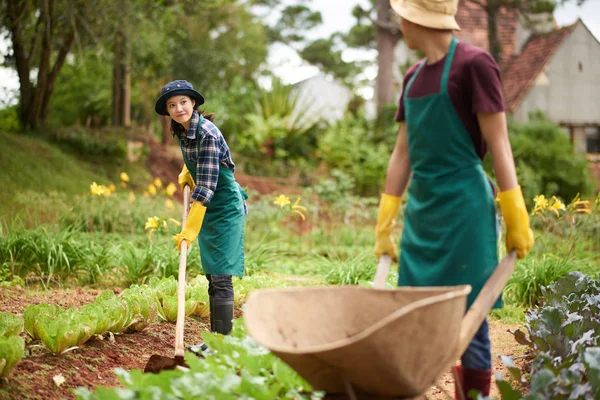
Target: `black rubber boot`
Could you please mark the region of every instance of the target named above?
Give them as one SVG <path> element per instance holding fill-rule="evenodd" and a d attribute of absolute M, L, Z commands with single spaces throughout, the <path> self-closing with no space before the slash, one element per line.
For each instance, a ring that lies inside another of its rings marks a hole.
<path fill-rule="evenodd" d="M 211 331 L 224 335 L 228 335 L 232 331 L 233 311 L 234 303 L 233 299 L 224 299 L 210 298 L 211 322 Z"/>

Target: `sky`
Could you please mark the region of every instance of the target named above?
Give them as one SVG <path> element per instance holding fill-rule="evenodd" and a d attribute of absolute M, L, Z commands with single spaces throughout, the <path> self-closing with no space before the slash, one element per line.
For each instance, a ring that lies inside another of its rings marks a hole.
<path fill-rule="evenodd" d="M 306 35 L 311 38 L 327 37 L 338 31 L 346 32 L 355 22 L 350 12 L 356 4 L 368 4 L 368 0 L 311 0 L 310 7 L 321 12 L 323 20 L 323 24 Z M 276 46 L 271 49 L 268 60 L 270 67 L 276 75 L 280 76 L 285 83 L 294 83 L 310 77 L 318 73 L 318 69 L 303 62 L 293 50 L 285 46 Z M 598 39 L 600 39 L 600 0 L 586 0 L 582 7 L 577 7 L 572 0 L 565 5 L 557 7 L 554 16 L 559 26 L 571 24 L 580 18 Z M 18 80 L 16 72 L 0 67 L 0 108 L 2 105 L 2 101 L 7 98 L 10 92 L 18 89 Z M 375 56 L 375 52 L 361 52 L 346 50 L 343 55 L 346 62 L 354 59 Z M 4 54 L 8 44 L 0 39 L 0 54 Z M 365 72 L 366 77 L 371 79 L 375 78 L 376 70 L 370 70 Z"/>

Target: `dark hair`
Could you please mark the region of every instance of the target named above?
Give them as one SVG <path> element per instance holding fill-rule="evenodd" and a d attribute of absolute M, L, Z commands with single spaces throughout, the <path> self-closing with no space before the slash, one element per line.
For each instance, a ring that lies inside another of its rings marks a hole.
<path fill-rule="evenodd" d="M 183 126 L 171 118 L 170 127 L 172 135 L 175 136 L 179 139 L 186 137 L 188 133 Z M 198 112 L 206 119 L 212 122 L 214 121 L 214 113 L 206 113 L 203 111 L 199 111 L 199 106 L 195 105 L 193 109 Z"/>

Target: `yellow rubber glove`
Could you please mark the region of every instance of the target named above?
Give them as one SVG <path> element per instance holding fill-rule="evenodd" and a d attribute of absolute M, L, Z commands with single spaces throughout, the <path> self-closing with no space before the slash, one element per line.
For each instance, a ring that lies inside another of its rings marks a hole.
<path fill-rule="evenodd" d="M 388 195 L 384 193 L 381 197 L 378 213 L 377 222 L 375 229 L 375 253 L 378 258 L 385 254 L 389 255 L 395 263 L 398 261 L 397 251 L 391 233 L 393 227 L 402 201 L 402 197 Z"/>
<path fill-rule="evenodd" d="M 190 186 L 190 190 L 194 190 L 195 186 L 195 182 L 190 173 L 187 167 L 184 162 L 184 164 L 181 172 L 178 176 L 178 183 L 182 191 L 183 191 L 186 184 Z"/>
<path fill-rule="evenodd" d="M 193 202 L 184 227 L 181 232 L 173 236 L 173 240 L 177 243 L 175 250 L 180 250 L 181 243 L 184 239 L 188 242 L 188 247 L 196 240 L 201 229 L 206 210 L 206 207 L 199 202 Z"/>
<path fill-rule="evenodd" d="M 521 187 L 517 186 L 516 188 L 498 193 L 498 199 L 507 229 L 506 238 L 506 247 L 507 251 L 516 250 L 519 259 L 523 259 L 533 246 L 534 242 L 534 236 L 533 232 L 530 228 L 529 217 L 524 200 Z"/>

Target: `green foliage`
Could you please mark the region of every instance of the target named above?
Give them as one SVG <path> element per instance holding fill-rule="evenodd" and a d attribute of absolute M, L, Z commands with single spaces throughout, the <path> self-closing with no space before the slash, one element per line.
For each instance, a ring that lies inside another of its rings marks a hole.
<path fill-rule="evenodd" d="M 126 371 L 118 368 L 117 372 L 125 388 L 108 388 L 100 387 L 93 392 L 80 387 L 74 392 L 79 400 L 109 400 L 152 397 L 173 399 L 210 398 L 229 400 L 248 397 L 258 400 L 285 399 L 313 399 L 322 398 L 323 393 L 312 393 L 309 385 L 286 364 L 267 350 L 256 344 L 246 333 L 243 323 L 243 317 L 234 321 L 234 327 L 231 335 L 225 336 L 209 333 L 202 333 L 202 339 L 213 352 L 201 360 L 191 353 L 186 355 L 186 362 L 190 368 L 171 371 L 163 371 L 158 374 L 143 374 L 141 370 Z"/>
<path fill-rule="evenodd" d="M 122 132 L 114 132 L 112 133 L 72 128 L 70 129 L 62 129 L 51 135 L 52 140 L 65 150 L 70 151 L 82 158 L 102 159 L 106 162 L 124 160 L 127 156 L 127 142 Z"/>
<path fill-rule="evenodd" d="M 189 81 L 204 95 L 209 105 L 214 93 L 227 89 L 237 76 L 246 81 L 251 81 L 261 64 L 267 59 L 267 34 L 264 24 L 251 12 L 249 3 L 238 1 L 227 1 L 222 3 L 199 7 L 189 5 L 184 8 L 169 32 L 169 75 L 180 77 Z"/>
<path fill-rule="evenodd" d="M 549 197 L 555 195 L 563 199 L 569 200 L 573 198 L 579 193 L 589 193 L 592 189 L 587 161 L 584 156 L 575 152 L 567 134 L 565 134 L 559 126 L 549 121 L 543 115 L 537 115 L 527 124 L 510 123 L 510 138 L 520 184 L 523 188 L 524 196 L 528 203 L 538 194 L 544 194 Z"/>
<path fill-rule="evenodd" d="M 578 263 L 576 259 L 565 258 L 550 254 L 545 254 L 538 258 L 529 257 L 519 262 L 506 287 L 504 293 L 508 302 L 525 307 L 533 307 L 540 304 L 543 294 L 543 288 L 551 283 L 577 269 Z"/>
<path fill-rule="evenodd" d="M 347 118 L 337 122 L 328 128 L 319 138 L 319 149 L 320 157 L 330 169 L 338 169 L 348 176 L 352 177 L 357 193 L 363 195 L 376 195 L 385 181 L 388 160 L 393 148 L 384 143 L 375 144 L 372 133 L 374 130 L 371 123 L 361 118 Z"/>
<path fill-rule="evenodd" d="M 112 90 L 112 80 L 113 66 L 107 60 L 108 54 L 104 51 L 93 51 L 89 50 L 75 55 L 70 63 L 66 63 L 57 79 L 54 92 L 51 99 L 48 126 L 55 127 L 63 127 L 77 125 L 96 127 L 108 124 L 111 118 Z M 94 137 L 87 132 L 74 130 L 58 137 L 70 145 L 86 144 L 86 136 L 90 136 L 89 140 L 93 141 Z M 82 151 L 92 151 L 95 149 L 81 146 Z M 95 147 L 99 146 L 96 142 Z"/>
<path fill-rule="evenodd" d="M 530 393 L 524 396 L 520 391 L 514 390 L 508 382 L 503 381 L 498 385 L 503 398 L 512 399 L 578 399 L 591 399 L 600 392 L 600 353 L 598 349 L 600 342 L 600 282 L 578 272 L 573 272 L 543 289 L 544 304 L 527 312 L 527 335 L 519 329 L 513 333 L 517 342 L 530 347 L 534 358 L 530 378 Z M 506 358 L 505 363 L 516 380 L 524 380 L 520 371 L 512 366 L 512 359 Z"/>
<path fill-rule="evenodd" d="M 343 47 L 340 39 L 338 35 L 333 35 L 329 38 L 325 39 L 318 39 L 310 43 L 300 51 L 300 56 L 309 63 L 318 67 L 326 73 L 331 73 L 337 79 L 349 84 L 351 83 L 353 78 L 360 72 L 360 65 L 354 61 L 350 62 L 344 61 L 342 55 Z"/>
<path fill-rule="evenodd" d="M 13 105 L 0 109 L 0 132 L 20 132 L 22 129 L 18 114 L 18 105 Z"/>
<path fill-rule="evenodd" d="M 268 91 L 264 89 L 260 91 L 256 112 L 245 115 L 249 125 L 238 137 L 238 146 L 237 150 L 245 159 L 254 160 L 254 162 L 245 166 L 245 171 L 249 173 L 264 173 L 268 172 L 285 175 L 302 160 L 310 159 L 317 147 L 318 121 L 308 118 L 307 112 L 299 107 L 298 98 L 292 91 L 292 87 L 283 84 L 278 80 L 273 80 L 272 89 Z M 270 171 L 264 168 L 272 168 L 277 165 L 278 171 Z"/>

